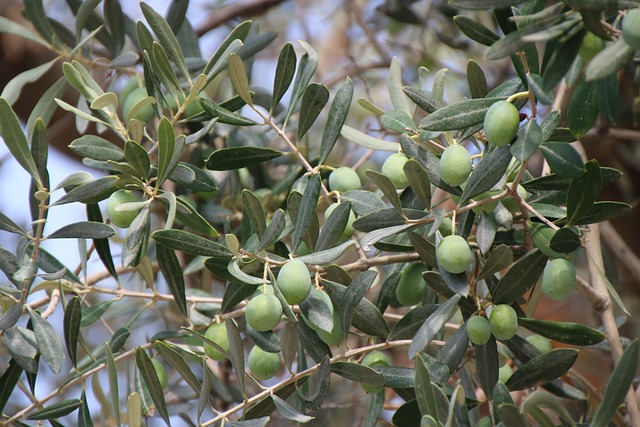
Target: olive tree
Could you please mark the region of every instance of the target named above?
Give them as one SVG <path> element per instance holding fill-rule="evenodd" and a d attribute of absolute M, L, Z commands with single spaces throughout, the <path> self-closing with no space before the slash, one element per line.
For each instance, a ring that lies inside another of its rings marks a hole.
<path fill-rule="evenodd" d="M 0 248 L 0 268 L 5 277 L 0 288 L 0 405 L 2 424 L 26 425 L 43 419 L 54 425 L 141 425 L 143 420 L 169 424 L 260 426 L 276 420 L 313 424 L 316 418 L 337 426 L 336 403 L 365 401 L 362 424 L 373 427 L 380 422 L 402 426 L 507 425 L 640 424 L 634 385 L 639 342 L 620 336 L 615 312 L 629 314 L 605 270 L 598 224 L 624 214 L 631 208 L 626 202 L 603 200 L 602 189 L 620 178 L 622 172 L 585 157 L 581 139 L 600 121 L 615 123 L 621 96 L 618 74 L 633 72 L 638 38 L 638 0 L 583 1 L 453 0 L 435 3 L 463 42 L 482 46 L 486 59 L 506 64 L 508 78 L 493 86 L 479 62 L 466 55 L 460 96 L 445 93 L 447 69 L 428 69 L 397 58 L 386 58 L 384 104 L 369 96 L 366 72 L 344 77 L 334 86 L 314 81 L 320 57 L 309 42 L 287 42 L 277 47 L 273 81 L 265 82 L 256 60 L 265 48 L 273 49 L 275 34 L 248 20 L 232 28 L 209 57 L 203 57 L 198 35 L 186 17 L 188 2 L 175 0 L 164 16 L 143 2 L 139 21 L 124 14 L 119 0 L 67 1 L 75 20 L 70 29 L 48 15 L 41 0 L 25 0 L 24 14 L 32 27 L 1 18 L 0 29 L 47 47 L 56 58 L 15 77 L 1 92 L 0 133 L 13 159 L 31 176 L 31 190 L 21 200 L 33 215 L 27 228 L 0 212 L 0 231 L 15 237 L 13 246 Z M 80 135 L 67 145 L 95 174 L 72 170 L 59 182 L 50 182 L 48 167 L 49 124 L 56 109 L 74 117 Z M 586 300 L 601 323 L 588 325 L 584 318 L 556 321 L 536 317 L 538 305 L 568 298 Z M 55 68 L 64 75 L 42 95 L 23 126 L 12 107 L 24 86 Z M 600 391 L 573 365 L 581 353 L 602 352 L 616 365 Z M 66 203 L 86 210 L 86 219 L 51 230 L 47 215 Z M 410 2 L 387 2 L 384 9 L 400 28 L 421 23 Z M 64 265 L 64 254 L 46 251 L 43 243 L 62 238 L 83 251 L 79 266 Z M 471 55 L 460 43 L 442 40 L 459 54 Z M 355 109 L 369 121 L 348 121 Z"/>

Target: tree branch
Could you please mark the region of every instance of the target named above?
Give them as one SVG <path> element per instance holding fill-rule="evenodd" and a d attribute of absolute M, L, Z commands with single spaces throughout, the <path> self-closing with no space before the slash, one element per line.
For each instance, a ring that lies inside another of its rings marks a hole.
<path fill-rule="evenodd" d="M 284 2 L 286 0 L 254 0 L 243 2 L 232 2 L 222 8 L 216 9 L 212 12 L 207 20 L 198 28 L 195 31 L 199 37 L 227 22 L 232 19 L 242 17 L 250 17 L 263 14 L 269 9 Z"/>

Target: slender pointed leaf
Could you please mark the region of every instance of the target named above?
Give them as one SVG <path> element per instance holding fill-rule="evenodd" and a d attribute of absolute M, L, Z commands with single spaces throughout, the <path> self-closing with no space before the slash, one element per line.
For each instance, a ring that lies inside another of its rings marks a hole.
<path fill-rule="evenodd" d="M 58 334 L 51 324 L 40 316 L 37 312 L 29 309 L 30 318 L 32 323 L 38 349 L 40 354 L 46 363 L 51 369 L 54 374 L 59 374 L 62 368 L 64 356 L 64 352 L 60 338 Z"/>
<path fill-rule="evenodd" d="M 311 83 L 306 88 L 302 96 L 298 123 L 297 138 L 300 141 L 316 120 L 329 99 L 329 91 L 325 85 L 316 83 Z"/>
<path fill-rule="evenodd" d="M 351 80 L 348 76 L 344 84 L 340 87 L 333 100 L 327 118 L 327 124 L 324 129 L 321 142 L 320 155 L 319 164 L 323 164 L 332 150 L 343 128 L 352 100 L 354 87 Z"/>
<path fill-rule="evenodd" d="M 152 399 L 160 415 L 167 425 L 171 426 L 162 388 L 157 375 L 156 371 L 150 358 L 142 348 L 138 348 L 135 353 L 136 365 Z"/>
<path fill-rule="evenodd" d="M 168 287 L 173 297 L 175 302 L 184 316 L 188 318 L 188 312 L 186 302 L 184 276 L 178 259 L 173 250 L 160 244 L 156 246 L 156 252 L 157 260 Z"/>
<path fill-rule="evenodd" d="M 461 298 L 457 293 L 442 304 L 427 318 L 414 337 L 408 351 L 408 355 L 410 359 L 414 359 L 418 353 L 424 350 L 427 346 L 435 337 L 438 332 L 443 328 L 445 324 L 454 313 Z"/>
<path fill-rule="evenodd" d="M 64 317 L 64 328 L 65 342 L 67 350 L 73 365 L 77 368 L 77 347 L 80 336 L 80 328 L 82 316 L 81 305 L 80 299 L 76 296 L 75 296 L 69 300 L 66 307 Z"/>
<path fill-rule="evenodd" d="M 4 142 L 12 155 L 24 170 L 28 172 L 32 179 L 37 183 L 39 188 L 42 187 L 42 182 L 30 150 L 28 142 L 16 115 L 9 104 L 5 99 L 0 98 L 0 132 Z"/>
<path fill-rule="evenodd" d="M 27 414 L 26 419 L 31 420 L 48 420 L 65 416 L 73 412 L 82 405 L 82 401 L 79 399 L 69 399 L 49 405 L 39 410 Z"/>
<path fill-rule="evenodd" d="M 276 70 L 270 111 L 273 112 L 280 101 L 288 89 L 293 79 L 296 68 L 296 62 L 297 58 L 292 44 L 287 42 L 280 52 L 278 59 Z"/>

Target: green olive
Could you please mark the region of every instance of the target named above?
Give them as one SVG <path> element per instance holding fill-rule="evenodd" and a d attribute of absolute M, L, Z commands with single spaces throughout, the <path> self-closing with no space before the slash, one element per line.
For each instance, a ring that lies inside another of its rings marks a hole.
<path fill-rule="evenodd" d="M 380 366 L 382 367 L 389 366 L 391 362 L 389 356 L 385 353 L 379 350 L 374 350 L 366 355 L 361 362 L 362 366 L 373 367 Z M 374 386 L 362 383 L 361 386 L 364 391 L 369 394 L 376 394 L 385 389 L 383 386 Z"/>
<path fill-rule="evenodd" d="M 123 106 L 123 112 L 125 119 L 127 122 L 132 119 L 136 119 L 144 123 L 148 123 L 154 116 L 155 110 L 152 104 L 147 104 L 138 109 L 134 114 L 131 114 L 134 107 L 141 101 L 149 96 L 145 87 L 140 87 L 133 90 L 124 101 Z"/>
<path fill-rule="evenodd" d="M 489 340 L 491 336 L 491 326 L 489 322 L 486 318 L 487 317 L 475 315 L 468 319 L 466 330 L 468 337 L 472 343 L 478 345 L 482 345 L 486 344 Z"/>
<path fill-rule="evenodd" d="M 547 297 L 553 300 L 560 301 L 565 299 L 572 294 L 576 287 L 576 272 L 572 264 L 564 259 L 560 258 L 549 261 L 546 266 L 543 273 L 541 285 L 542 291 Z"/>
<path fill-rule="evenodd" d="M 387 159 L 384 163 L 381 169 L 381 173 L 385 175 L 389 178 L 396 189 L 404 189 L 410 185 L 403 168 L 408 159 L 403 153 L 395 153 L 390 156 Z"/>
<path fill-rule="evenodd" d="M 395 291 L 396 298 L 401 305 L 406 306 L 412 306 L 420 303 L 422 300 L 426 283 L 423 279 L 422 272 L 427 271 L 428 267 L 422 263 L 416 262 L 411 264 L 401 272 L 401 276 Z"/>
<path fill-rule="evenodd" d="M 511 306 L 504 304 L 501 304 L 494 306 L 489 316 L 489 322 L 491 326 L 491 331 L 495 338 L 501 340 L 507 340 L 512 338 L 516 333 L 518 326 L 518 321 L 516 312 Z"/>
<path fill-rule="evenodd" d="M 280 270 L 277 277 L 277 284 L 279 289 L 287 302 L 292 305 L 298 304 L 304 300 L 308 295 L 311 289 L 311 279 L 309 271 L 304 262 L 295 259 L 286 262 Z"/>
<path fill-rule="evenodd" d="M 127 190 L 122 189 L 116 191 L 108 198 L 106 208 L 107 214 L 112 224 L 120 228 L 128 228 L 138 214 L 139 210 L 127 211 L 118 210 L 119 206 L 125 203 L 130 203 L 138 201 L 133 193 Z"/>
<path fill-rule="evenodd" d="M 553 350 L 553 346 L 550 340 L 540 335 L 535 334 L 526 337 L 527 341 L 538 349 L 541 353 L 546 354 Z"/>
<path fill-rule="evenodd" d="M 204 335 L 208 339 L 216 344 L 228 353 L 230 349 L 226 325 L 223 323 L 213 323 L 207 330 Z M 205 354 L 210 358 L 214 360 L 222 360 L 226 355 L 205 342 L 204 348 Z"/>
<path fill-rule="evenodd" d="M 636 50 L 640 50 L 640 9 L 635 8 L 628 11 L 624 17 L 622 21 L 621 28 L 623 37 L 626 43 L 631 47 Z"/>
<path fill-rule="evenodd" d="M 356 171 L 348 167 L 340 167 L 331 172 L 328 181 L 330 190 L 333 191 L 344 192 L 354 190 L 359 190 L 361 187 L 361 181 Z"/>
<path fill-rule="evenodd" d="M 272 353 L 264 351 L 259 346 L 254 346 L 249 353 L 248 358 L 248 366 L 253 376 L 257 379 L 262 381 L 267 380 L 273 377 L 277 374 L 281 367 L 282 362 L 281 361 L 280 353 Z"/>
<path fill-rule="evenodd" d="M 588 31 L 584 37 L 578 53 L 583 58 L 587 60 L 593 59 L 598 53 L 604 49 L 605 45 L 605 41 L 594 33 Z"/>
<path fill-rule="evenodd" d="M 462 237 L 458 235 L 450 235 L 443 238 L 437 246 L 436 254 L 439 267 L 440 266 L 449 272 L 455 274 L 464 273 L 473 261 L 473 254 L 466 240 Z"/>
<path fill-rule="evenodd" d="M 446 183 L 452 186 L 458 186 L 466 181 L 471 173 L 472 165 L 471 156 L 465 147 L 459 144 L 455 144 L 447 147 L 442 154 L 439 163 L 441 179 Z"/>
<path fill-rule="evenodd" d="M 263 293 L 252 298 L 248 303 L 245 309 L 246 322 L 255 330 L 262 332 L 273 330 L 280 321 L 283 311 L 282 305 L 276 296 L 267 293 Z"/>
<path fill-rule="evenodd" d="M 503 146 L 509 144 L 516 136 L 519 126 L 520 119 L 518 109 L 512 103 L 505 101 L 498 101 L 489 108 L 485 116 L 484 123 L 484 135 L 488 142 L 495 146 Z"/>

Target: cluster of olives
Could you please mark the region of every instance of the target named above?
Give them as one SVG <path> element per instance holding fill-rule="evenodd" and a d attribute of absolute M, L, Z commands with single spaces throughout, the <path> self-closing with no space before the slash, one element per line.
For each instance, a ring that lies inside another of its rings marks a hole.
<path fill-rule="evenodd" d="M 468 319 L 466 331 L 470 341 L 476 345 L 483 345 L 487 343 L 492 335 L 499 340 L 507 340 L 512 338 L 516 333 L 518 326 L 518 320 L 516 312 L 510 305 L 504 304 L 499 304 L 494 306 L 489 315 L 489 320 L 485 316 L 475 315 Z"/>

